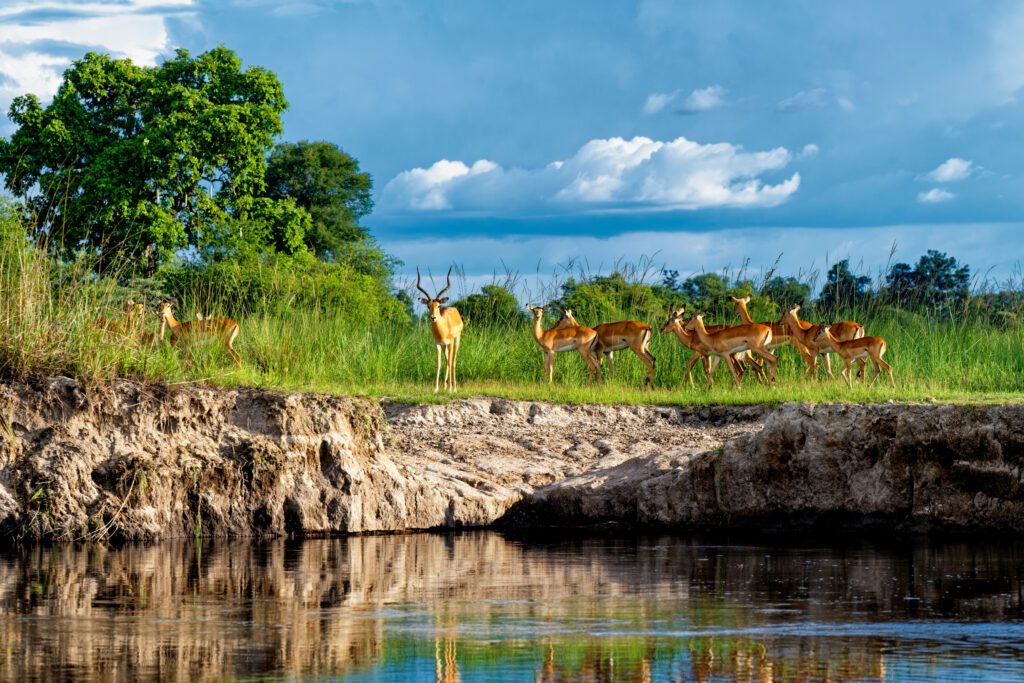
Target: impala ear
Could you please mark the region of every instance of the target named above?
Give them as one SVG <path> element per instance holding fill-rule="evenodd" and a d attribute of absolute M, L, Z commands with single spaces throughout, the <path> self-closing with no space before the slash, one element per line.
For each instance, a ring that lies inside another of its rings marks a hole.
<path fill-rule="evenodd" d="M 424 298 L 425 297 L 420 297 L 419 300 L 422 304 L 426 305 L 429 303 L 428 299 Z"/>
<path fill-rule="evenodd" d="M 446 303 L 450 300 L 449 299 L 448 297 L 443 297 L 436 300 L 439 301 L 437 302 L 444 304 L 442 303 Z"/>

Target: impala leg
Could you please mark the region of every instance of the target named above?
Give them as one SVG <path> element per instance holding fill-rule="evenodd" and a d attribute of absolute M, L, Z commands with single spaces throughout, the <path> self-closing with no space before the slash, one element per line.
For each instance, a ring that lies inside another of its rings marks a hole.
<path fill-rule="evenodd" d="M 454 349 L 452 359 L 453 366 L 452 369 L 452 380 L 453 390 L 457 390 L 457 374 L 458 357 L 461 341 L 461 335 L 454 337 Z"/>
<path fill-rule="evenodd" d="M 829 378 L 834 378 L 831 366 L 830 355 L 828 352 L 824 352 L 821 354 L 823 357 L 823 362 L 826 373 Z"/>
<path fill-rule="evenodd" d="M 608 365 L 608 373 L 609 377 L 614 377 L 613 362 L 613 351 L 608 351 L 604 353 L 604 354 L 607 359 Z M 600 355 L 598 355 L 598 360 L 600 363 Z"/>
<path fill-rule="evenodd" d="M 769 367 L 768 372 L 768 383 L 774 383 L 776 378 L 777 364 L 777 358 L 762 345 L 762 346 L 752 349 L 756 354 L 762 358 L 768 363 Z"/>
<path fill-rule="evenodd" d="M 643 340 L 639 345 L 630 347 L 634 352 L 648 368 L 648 373 L 644 382 L 645 386 L 653 385 L 655 373 L 655 358 L 646 347 L 647 340 Z"/>
<path fill-rule="evenodd" d="M 549 383 L 553 383 L 553 375 L 554 353 L 550 351 L 546 353 L 545 362 L 545 369 L 548 375 Z"/>
<path fill-rule="evenodd" d="M 705 367 L 705 371 L 707 374 L 707 366 L 708 362 L 706 357 L 695 353 L 691 357 L 686 366 L 686 372 L 688 380 L 690 386 L 693 387 L 694 383 L 692 375 L 692 368 L 697 362 L 703 360 Z"/>
<path fill-rule="evenodd" d="M 238 335 L 240 330 L 238 326 L 235 326 L 234 328 L 225 339 L 225 345 L 227 350 L 233 359 L 235 365 L 240 367 L 242 363 L 240 356 L 234 348 L 233 343 L 235 339 Z"/>
<path fill-rule="evenodd" d="M 721 359 L 717 354 L 708 358 L 708 364 L 706 368 L 707 376 L 707 388 L 711 389 L 713 385 L 713 377 L 721 360 Z M 732 372 L 732 368 L 727 359 L 726 363 Z"/>
<path fill-rule="evenodd" d="M 739 372 L 737 367 L 737 363 L 729 356 L 725 356 L 724 360 L 727 365 L 732 373 L 735 387 L 741 387 L 741 376 Z"/>
<path fill-rule="evenodd" d="M 444 349 L 445 351 L 445 389 L 450 392 L 452 391 L 453 352 L 453 344 L 450 343 L 445 345 Z"/>
<path fill-rule="evenodd" d="M 435 378 L 435 384 L 434 393 L 438 393 L 439 389 L 440 377 L 441 366 L 442 362 L 442 346 L 439 344 L 435 344 L 437 355 L 436 369 Z"/>
<path fill-rule="evenodd" d="M 852 366 L 850 361 L 844 361 L 844 366 L 841 371 L 841 375 L 846 379 L 849 389 L 853 389 L 852 382 Z"/>

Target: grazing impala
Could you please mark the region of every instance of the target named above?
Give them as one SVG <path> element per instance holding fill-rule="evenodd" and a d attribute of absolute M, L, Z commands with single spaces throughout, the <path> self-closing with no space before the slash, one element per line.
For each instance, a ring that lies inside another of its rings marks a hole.
<path fill-rule="evenodd" d="M 693 387 L 692 368 L 698 361 L 702 363 L 706 376 L 711 378 L 719 362 L 718 356 L 710 359 L 711 352 L 699 339 L 695 332 L 689 332 L 684 329 L 683 316 L 686 306 L 682 306 L 670 312 L 669 319 L 659 330 L 663 334 L 673 332 L 682 344 L 694 352 L 686 367 L 687 377 L 690 385 Z M 746 363 L 750 363 L 759 379 L 764 380 L 763 367 L 752 355 L 750 350 L 732 355 L 734 360 L 738 365 L 742 375 L 746 370 Z M 722 325 L 706 326 L 708 332 L 713 333 L 726 327 Z"/>
<path fill-rule="evenodd" d="M 544 369 L 548 376 L 549 383 L 553 382 L 553 369 L 555 353 L 576 349 L 586 362 L 589 370 L 589 382 L 593 384 L 595 373 L 599 382 L 602 378 L 601 362 L 595 358 L 594 351 L 598 343 L 598 336 L 596 331 L 588 327 L 578 325 L 559 328 L 557 326 L 548 330 L 542 329 L 542 316 L 547 307 L 534 307 L 527 303 L 527 308 L 534 314 L 533 333 L 536 341 L 541 347 L 545 355 Z"/>
<path fill-rule="evenodd" d="M 417 288 L 425 295 L 419 300 L 427 307 L 437 354 L 437 360 L 435 378 L 435 393 L 439 392 L 440 372 L 442 361 L 442 350 L 445 361 L 445 389 L 451 392 L 457 389 L 456 369 L 458 352 L 464 325 L 459 311 L 453 307 L 442 308 L 441 304 L 447 303 L 448 297 L 441 296 L 451 287 L 450 275 L 451 267 L 448 272 L 446 286 L 433 297 L 421 286 L 421 277 L 417 267 Z"/>
<path fill-rule="evenodd" d="M 613 352 L 627 348 L 631 349 L 649 369 L 644 384 L 649 385 L 653 384 L 655 372 L 655 357 L 648 351 L 653 329 L 641 321 L 629 320 L 597 325 L 592 328 L 598 334 L 598 342 L 595 348 L 595 356 L 600 363 L 603 356 L 607 358 L 609 375 L 613 375 Z M 580 326 L 574 317 L 571 309 L 564 309 L 562 317 L 556 325 L 556 329 Z"/>
<path fill-rule="evenodd" d="M 789 329 L 792 337 L 808 349 L 809 353 L 805 358 L 808 363 L 809 374 L 812 380 L 817 377 L 817 355 L 824 355 L 824 365 L 826 373 L 829 377 L 833 377 L 829 355 L 833 350 L 826 340 L 818 336 L 822 326 L 800 320 L 797 314 L 801 308 L 800 304 L 795 304 L 783 315 L 783 321 Z M 847 341 L 864 337 L 864 327 L 853 321 L 841 321 L 831 325 L 832 333 L 839 341 Z M 864 370 L 864 362 L 862 361 L 858 375 L 862 375 Z"/>
<path fill-rule="evenodd" d="M 872 361 L 876 372 L 868 385 L 870 389 L 879 377 L 883 368 L 888 374 L 892 387 L 895 388 L 892 366 L 882 359 L 887 347 L 887 341 L 881 337 L 867 336 L 845 341 L 838 340 L 831 332 L 832 325 L 823 325 L 816 335 L 816 339 L 828 344 L 844 361 L 844 366 L 840 373 L 847 381 L 848 385 L 852 390 L 851 363 L 856 360 L 864 364 L 868 358 Z"/>
<path fill-rule="evenodd" d="M 161 329 L 160 334 L 162 339 L 165 324 L 170 331 L 170 342 L 172 346 L 217 340 L 221 341 L 237 366 L 241 366 L 241 357 L 234 348 L 233 343 L 240 331 L 240 325 L 235 321 L 228 318 L 206 318 L 202 320 L 179 322 L 173 315 L 171 302 L 163 301 L 161 305 Z"/>
<path fill-rule="evenodd" d="M 770 327 L 756 323 L 732 326 L 710 333 L 703 323 L 704 312 L 699 312 L 684 327 L 685 331 L 696 333 L 700 341 L 713 353 L 725 361 L 733 375 L 734 385 L 740 386 L 740 374 L 731 357 L 737 353 L 749 350 L 761 357 L 769 364 L 769 382 L 774 382 L 776 373 L 777 359 L 768 349 L 772 334 Z M 712 384 L 710 375 L 708 381 L 709 389 Z"/>

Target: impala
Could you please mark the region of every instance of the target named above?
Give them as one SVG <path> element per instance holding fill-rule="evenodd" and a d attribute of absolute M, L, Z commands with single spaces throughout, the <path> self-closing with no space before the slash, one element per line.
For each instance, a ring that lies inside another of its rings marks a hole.
<path fill-rule="evenodd" d="M 439 392 L 440 374 L 443 353 L 445 361 L 445 389 L 451 392 L 457 389 L 456 371 L 457 367 L 457 358 L 464 323 L 459 312 L 455 307 L 441 307 L 449 298 L 441 296 L 451 287 L 450 275 L 451 267 L 448 272 L 446 286 L 433 297 L 421 286 L 421 276 L 417 267 L 417 288 L 425 295 L 419 300 L 427 307 L 437 354 L 434 393 Z"/>
<path fill-rule="evenodd" d="M 762 321 L 756 324 L 766 325 L 772 329 L 772 339 L 769 348 L 773 350 L 780 346 L 791 343 L 805 361 L 810 357 L 810 353 L 806 346 L 797 339 L 793 338 L 787 325 L 781 321 Z M 751 295 L 740 298 L 729 296 L 730 300 L 735 304 L 738 313 L 745 324 L 750 324 L 754 323 L 749 314 L 747 307 L 751 300 Z"/>
<path fill-rule="evenodd" d="M 533 334 L 535 339 L 544 352 L 545 356 L 544 369 L 548 376 L 549 383 L 553 382 L 554 353 L 577 350 L 586 362 L 589 370 L 589 382 L 593 384 L 595 373 L 599 382 L 602 378 L 601 362 L 594 357 L 594 351 L 599 341 L 597 332 L 591 328 L 583 326 L 554 327 L 547 330 L 542 329 L 542 316 L 547 307 L 539 306 L 535 307 L 527 304 L 527 308 L 534 314 Z"/>
<path fill-rule="evenodd" d="M 693 387 L 692 368 L 698 361 L 702 363 L 706 376 L 711 377 L 718 365 L 720 359 L 716 355 L 713 360 L 709 357 L 712 353 L 699 339 L 695 332 L 689 332 L 684 329 L 683 316 L 686 306 L 682 306 L 670 312 L 669 319 L 659 330 L 663 334 L 673 332 L 682 344 L 694 352 L 686 367 L 688 381 Z M 743 374 L 746 370 L 746 363 L 750 363 L 759 379 L 764 381 L 763 365 L 757 362 L 749 350 L 733 355 L 733 359 L 737 364 Z M 726 327 L 721 325 L 706 326 L 707 331 L 713 333 Z"/>
<path fill-rule="evenodd" d="M 875 375 L 868 384 L 869 388 L 873 385 L 880 375 L 883 367 L 888 374 L 892 387 L 895 388 L 892 366 L 882 359 L 887 347 L 887 341 L 881 337 L 871 336 L 866 336 L 844 341 L 838 339 L 830 332 L 832 325 L 823 325 L 816 335 L 816 339 L 828 344 L 844 361 L 844 366 L 841 372 L 842 376 L 847 380 L 848 385 L 852 390 L 851 364 L 855 359 L 863 365 L 869 359 L 874 363 Z"/>
<path fill-rule="evenodd" d="M 594 355 L 601 363 L 602 355 L 607 358 L 609 375 L 613 375 L 613 351 L 630 348 L 649 369 L 644 385 L 652 385 L 655 373 L 655 357 L 650 353 L 649 348 L 652 332 L 650 325 L 634 320 L 597 324 L 592 329 L 598 334 L 598 340 Z M 574 317 L 571 309 L 563 309 L 563 316 L 556 325 L 556 329 L 580 326 Z"/>
<path fill-rule="evenodd" d="M 808 349 L 809 353 L 807 357 L 810 377 L 814 379 L 817 374 L 817 355 L 824 355 L 824 365 L 826 373 L 829 377 L 833 377 L 829 355 L 833 349 L 824 338 L 818 336 L 822 326 L 800 320 L 797 314 L 801 308 L 800 304 L 795 304 L 783 315 L 783 321 L 789 329 L 792 337 Z M 839 341 L 847 341 L 864 337 L 864 327 L 853 321 L 842 321 L 831 324 L 832 333 Z M 861 362 L 859 374 L 863 373 L 865 363 Z"/>
<path fill-rule="evenodd" d="M 768 349 L 772 335 L 771 328 L 757 323 L 732 326 L 710 333 L 703 323 L 704 312 L 699 312 L 684 327 L 684 331 L 695 332 L 702 343 L 713 353 L 725 361 L 733 375 L 734 385 L 740 386 L 740 375 L 738 369 L 732 359 L 733 354 L 749 350 L 761 357 L 769 364 L 768 376 L 770 382 L 774 382 L 776 373 L 777 359 Z M 711 379 L 709 375 L 709 387 L 711 386 Z"/>
<path fill-rule="evenodd" d="M 232 344 L 240 332 L 240 325 L 234 320 L 227 318 L 213 318 L 207 317 L 202 320 L 179 322 L 173 315 L 171 301 L 161 301 L 161 326 L 160 335 L 162 340 L 165 325 L 170 331 L 170 342 L 172 346 L 176 346 L 214 340 L 221 341 L 237 366 L 241 366 L 241 358 Z"/>

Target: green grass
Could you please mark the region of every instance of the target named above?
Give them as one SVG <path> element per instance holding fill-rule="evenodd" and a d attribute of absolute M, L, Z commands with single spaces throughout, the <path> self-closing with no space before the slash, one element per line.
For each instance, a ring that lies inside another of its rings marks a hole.
<path fill-rule="evenodd" d="M 256 314 L 238 317 L 242 331 L 235 345 L 245 361 L 239 369 L 214 345 L 181 350 L 164 344 L 144 348 L 135 337 L 112 334 L 97 326 L 97 318 L 116 319 L 125 290 L 65 267 L 58 273 L 53 263 L 18 239 L 0 240 L 0 377 L 66 374 L 94 382 L 120 377 L 163 383 L 205 382 L 225 386 L 254 386 L 291 391 L 313 391 L 382 397 L 414 402 L 446 400 L 447 394 L 433 394 L 435 351 L 427 323 L 354 324 L 343 315 L 298 309 L 281 315 Z M 576 352 L 557 354 L 553 385 L 542 380 L 543 359 L 527 321 L 484 327 L 467 322 L 459 362 L 460 396 L 478 395 L 572 403 L 680 404 L 747 404 L 792 401 L 944 401 L 995 402 L 1024 400 L 1024 326 L 996 327 L 978 316 L 961 321 L 940 321 L 908 312 L 883 310 L 852 312 L 870 334 L 886 337 L 897 385 L 894 390 L 880 380 L 872 390 L 858 384 L 851 392 L 838 377 L 813 383 L 806 381 L 802 362 L 788 346 L 779 349 L 779 375 L 775 386 L 760 386 L 751 375 L 740 388 L 733 388 L 726 368 L 719 367 L 714 388 L 706 390 L 701 366 L 694 368 L 694 388 L 685 381 L 683 369 L 691 354 L 673 335 L 655 334 L 650 348 L 658 360 L 655 387 L 643 389 L 644 365 L 629 351 L 617 352 L 616 377 L 588 387 L 585 364 Z M 177 313 L 181 320 L 193 319 L 195 311 L 186 301 Z M 157 330 L 156 312 L 151 305 L 145 329 Z M 207 303 L 200 312 L 221 315 L 232 313 Z M 647 320 L 657 330 L 665 320 Z"/>

